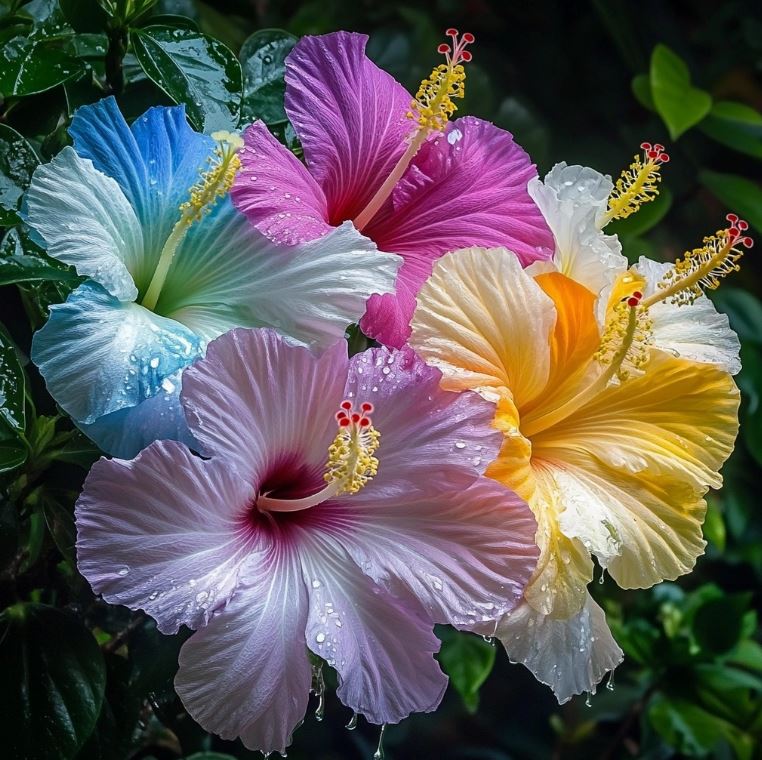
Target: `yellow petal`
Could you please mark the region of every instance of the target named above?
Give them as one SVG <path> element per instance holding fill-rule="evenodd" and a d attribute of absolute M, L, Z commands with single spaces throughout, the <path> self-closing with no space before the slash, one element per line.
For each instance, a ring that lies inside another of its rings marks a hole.
<path fill-rule="evenodd" d="M 737 431 L 738 391 L 730 375 L 715 368 L 684 361 L 654 351 L 644 375 L 608 388 L 563 421 L 532 437 L 534 458 L 562 471 L 557 480 L 563 496 L 564 510 L 559 519 L 565 533 L 586 543 L 622 587 L 648 587 L 664 579 L 673 579 L 689 571 L 704 548 L 700 527 L 705 513 L 704 494 L 709 487 L 719 487 L 721 480 L 718 470 L 730 454 Z"/>
<path fill-rule="evenodd" d="M 519 408 L 539 395 L 547 382 L 550 362 L 549 337 L 555 318 L 553 303 L 533 279 L 525 273 L 515 255 L 504 249 L 469 248 L 445 255 L 436 262 L 432 275 L 418 294 L 418 306 L 413 318 L 411 344 L 425 360 L 444 371 L 444 387 L 452 390 L 471 389 L 481 390 L 509 388 L 514 401 Z"/>
<path fill-rule="evenodd" d="M 535 611 L 554 618 L 563 619 L 577 614 L 585 604 L 587 586 L 592 578 L 593 564 L 589 552 L 580 540 L 568 537 L 562 533 L 559 523 L 559 516 L 564 507 L 561 493 L 550 468 L 540 466 L 534 468 L 536 483 L 535 494 L 528 502 L 538 523 L 536 541 L 541 553 L 537 567 L 525 591 L 525 597 Z"/>

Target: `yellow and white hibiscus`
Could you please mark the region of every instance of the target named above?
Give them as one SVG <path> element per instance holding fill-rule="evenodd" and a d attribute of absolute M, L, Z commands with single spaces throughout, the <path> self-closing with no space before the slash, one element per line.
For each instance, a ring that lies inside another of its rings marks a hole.
<path fill-rule="evenodd" d="M 494 631 L 512 659 L 523 663 L 563 701 L 582 691 L 592 691 L 605 673 L 621 662 L 622 654 L 606 624 L 604 613 L 586 591 L 593 576 L 592 555 L 622 588 L 644 588 L 689 572 L 705 546 L 702 535 L 706 490 L 722 485 L 718 470 L 731 452 L 737 431 L 739 393 L 730 373 L 738 370 L 738 341 L 700 289 L 733 269 L 741 247 L 751 245 L 744 223 L 732 216 L 730 225 L 670 267 L 643 259 L 629 270 L 615 238 L 602 233 L 603 224 L 651 197 L 656 182 L 647 149 L 641 166 L 614 186 L 609 179 L 586 168 L 560 165 L 530 189 L 555 235 L 557 248 L 553 264 L 536 264 L 524 271 L 515 256 L 505 249 L 470 248 L 440 258 L 418 297 L 411 343 L 427 362 L 441 369 L 448 389 L 472 389 L 497 402 L 495 425 L 505 434 L 501 453 L 486 472 L 527 499 L 538 522 L 537 541 L 542 553 L 521 608 L 497 621 Z"/>

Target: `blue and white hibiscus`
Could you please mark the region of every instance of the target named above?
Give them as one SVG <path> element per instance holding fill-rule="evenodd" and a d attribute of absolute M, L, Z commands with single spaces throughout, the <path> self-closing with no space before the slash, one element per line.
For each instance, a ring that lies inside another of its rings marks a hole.
<path fill-rule="evenodd" d="M 154 439 L 174 439 L 193 444 L 179 404 L 181 370 L 203 355 L 207 342 L 234 327 L 274 327 L 297 342 L 320 347 L 332 344 L 363 314 L 369 295 L 392 292 L 401 258 L 382 253 L 348 223 L 317 240 L 285 249 L 272 243 L 235 210 L 226 194 L 238 165 L 239 137 L 222 132 L 209 137 L 192 131 L 181 108 L 152 107 L 129 127 L 112 97 L 77 110 L 69 130 L 75 144 L 35 171 L 25 202 L 24 219 L 49 255 L 73 266 L 87 279 L 63 304 L 51 306 L 49 322 L 34 336 L 32 356 L 56 401 L 101 448 L 114 456 L 131 457 Z"/>

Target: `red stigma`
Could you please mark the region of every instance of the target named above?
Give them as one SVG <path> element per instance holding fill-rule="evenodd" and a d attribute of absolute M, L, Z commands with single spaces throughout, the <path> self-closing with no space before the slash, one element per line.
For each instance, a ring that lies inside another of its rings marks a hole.
<path fill-rule="evenodd" d="M 361 428 L 367 428 L 372 425 L 372 421 L 369 415 L 374 411 L 374 405 L 368 401 L 364 402 L 359 405 L 359 411 L 353 411 L 353 403 L 347 399 L 340 403 L 340 410 L 335 414 L 335 418 L 340 428 L 346 428 L 355 425 Z"/>
<path fill-rule="evenodd" d="M 440 44 L 437 49 L 439 53 L 444 54 L 447 59 L 448 65 L 454 66 L 462 62 L 471 62 L 473 55 L 464 49 L 474 42 L 475 38 L 473 34 L 468 32 L 461 35 L 459 40 L 459 31 L 455 28 L 451 27 L 446 30 L 445 34 L 452 39 L 453 45 L 453 49 L 446 43 Z"/>
<path fill-rule="evenodd" d="M 438 53 L 442 54 L 446 54 L 450 52 L 450 46 L 445 43 L 443 43 L 438 46 L 437 51 Z"/>
<path fill-rule="evenodd" d="M 352 409 L 352 402 L 347 400 L 344 400 L 340 405 L 341 408 L 348 411 Z"/>
<path fill-rule="evenodd" d="M 465 61 L 466 62 L 470 62 L 473 58 L 472 54 L 468 51 L 463 50 L 465 51 L 462 51 L 460 56 L 461 60 Z"/>
<path fill-rule="evenodd" d="M 647 160 L 659 164 L 663 164 L 669 162 L 670 158 L 668 154 L 664 150 L 664 146 L 660 144 L 652 144 L 648 142 L 643 142 L 640 146 L 644 153 Z"/>
<path fill-rule="evenodd" d="M 348 427 L 351 423 L 351 421 L 347 418 L 343 418 L 339 420 L 339 426 L 342 427 Z"/>
<path fill-rule="evenodd" d="M 374 408 L 372 403 L 368 402 L 365 402 L 361 404 L 361 411 L 367 414 L 372 413 Z"/>
<path fill-rule="evenodd" d="M 633 297 L 628 298 L 627 303 L 627 305 L 631 307 L 635 307 L 639 305 L 640 299 L 633 296 Z"/>
<path fill-rule="evenodd" d="M 361 427 L 369 427 L 371 423 L 371 420 L 367 417 L 363 417 L 360 421 L 359 423 Z"/>
<path fill-rule="evenodd" d="M 361 415 L 357 413 L 353 413 L 351 416 L 351 420 L 353 423 L 357 423 L 361 420 L 362 416 Z"/>
<path fill-rule="evenodd" d="M 636 292 L 633 292 L 632 297 L 638 299 L 642 299 L 643 295 L 642 292 L 638 291 L 634 291 Z"/>
<path fill-rule="evenodd" d="M 450 27 L 445 32 L 446 36 L 453 37 L 453 38 L 458 36 L 458 31 L 456 28 Z"/>
<path fill-rule="evenodd" d="M 730 213 L 725 216 L 730 225 L 727 231 L 729 240 L 728 241 L 731 246 L 738 245 L 742 245 L 748 249 L 753 248 L 753 239 L 749 236 L 741 234 L 750 228 L 747 221 L 739 218 L 736 214 Z"/>
<path fill-rule="evenodd" d="M 467 44 L 471 44 L 475 42 L 475 38 L 473 34 L 466 32 L 468 33 L 464 33 L 462 37 L 463 41 Z"/>

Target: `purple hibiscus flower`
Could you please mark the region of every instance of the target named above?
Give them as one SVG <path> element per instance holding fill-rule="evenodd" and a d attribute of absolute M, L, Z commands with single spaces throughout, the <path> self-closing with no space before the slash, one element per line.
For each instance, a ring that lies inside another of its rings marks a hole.
<path fill-rule="evenodd" d="M 503 246 L 514 252 L 524 265 L 553 254 L 553 238 L 543 218 L 527 192 L 527 183 L 536 176 L 535 166 L 509 133 L 482 119 L 467 117 L 447 123 L 456 107 L 452 99 L 462 97 L 465 75 L 462 63 L 471 59 L 465 45 L 473 41 L 472 34 L 457 38 L 457 30 L 448 30 L 455 46 L 439 46 L 446 59 L 421 86 L 415 97 L 365 56 L 366 35 L 344 32 L 302 38 L 286 60 L 286 111 L 304 149 L 306 166 L 276 140 L 260 121 L 246 129 L 241 171 L 231 191 L 234 204 L 272 241 L 293 245 L 319 237 L 348 219 L 383 251 L 400 254 L 405 260 L 397 278 L 396 294 L 371 295 L 361 326 L 367 334 L 390 346 L 401 347 L 409 335 L 409 325 L 419 288 L 429 275 L 434 261 L 448 251 L 471 246 Z"/>
<path fill-rule="evenodd" d="M 210 343 L 206 357 L 185 370 L 182 399 L 191 431 L 210 458 L 204 460 L 176 441 L 156 441 L 131 461 L 101 459 L 92 469 L 76 507 L 78 564 L 95 591 L 111 602 L 145 610 L 167 634 L 185 625 L 198 630 L 182 647 L 175 687 L 189 712 L 204 728 L 264 752 L 284 750 L 306 710 L 311 681 L 309 650 L 338 671 L 338 697 L 350 708 L 376 724 L 396 723 L 413 711 L 433 711 L 441 700 L 447 681 L 433 656 L 440 645 L 431 628 L 435 622 L 467 626 L 497 618 L 518 604 L 536 563 L 535 521 L 527 505 L 512 492 L 481 474 L 499 450 L 501 434 L 490 425 L 495 408 L 474 392 L 454 393 L 439 389 L 440 372 L 425 365 L 411 350 L 374 349 L 348 359 L 343 341 L 318 358 L 306 348 L 291 345 L 273 331 L 237 329 Z"/>

